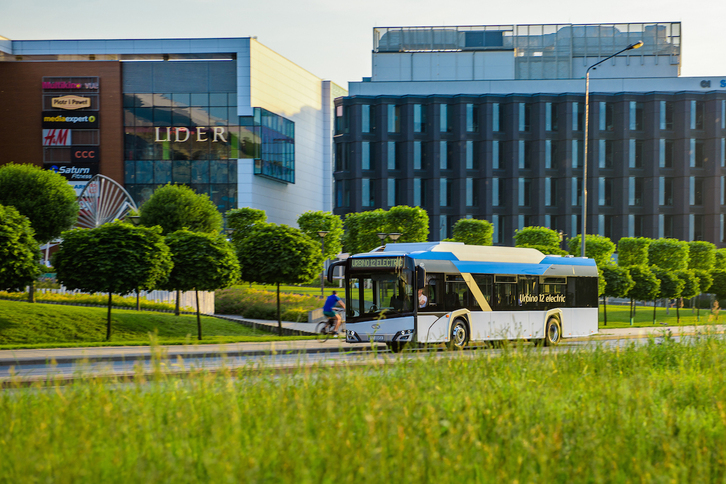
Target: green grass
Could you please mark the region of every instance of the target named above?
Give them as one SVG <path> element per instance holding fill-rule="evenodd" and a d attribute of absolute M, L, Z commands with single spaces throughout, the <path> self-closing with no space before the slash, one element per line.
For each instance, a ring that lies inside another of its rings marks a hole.
<path fill-rule="evenodd" d="M 712 317 L 709 310 L 701 309 L 699 318 L 698 311 L 692 312 L 692 308 L 682 308 L 679 310 L 680 314 L 680 324 L 678 320 L 676 309 L 671 308 L 666 315 L 666 309 L 662 307 L 656 308 L 656 324 L 653 323 L 653 309 L 652 304 L 648 306 L 637 306 L 632 327 L 672 326 L 685 325 L 700 325 L 717 322 L 720 323 L 726 323 L 726 312 L 722 312 L 717 320 Z M 625 305 L 607 305 L 607 325 L 605 324 L 604 307 L 601 303 L 599 310 L 599 328 L 618 328 L 631 327 L 629 316 L 629 306 Z"/>
<path fill-rule="evenodd" d="M 287 373 L 243 372 L 238 376 L 197 372 L 185 380 L 159 375 L 150 384 L 141 379 L 125 385 L 93 380 L 56 388 L 0 392 L 0 421 L 5 422 L 0 433 L 0 479 L 4 482 L 112 483 L 199 482 L 391 483 L 532 482 L 725 482 L 726 466 L 726 342 L 712 336 L 681 345 L 672 341 L 611 351 L 603 350 L 545 354 L 533 349 L 463 352 L 442 358 L 400 359 L 397 363 L 367 367 L 340 367 L 333 370 L 300 369 Z"/>
<path fill-rule="evenodd" d="M 107 309 L 99 308 L 6 301 L 0 300 L 0 349 L 83 346 L 134 345 L 150 345 L 150 334 L 156 333 L 160 344 L 198 343 L 196 315 L 177 315 L 145 311 L 117 310 L 112 311 L 112 338 L 110 342 L 105 342 Z M 203 315 L 202 320 L 203 343 L 223 343 L 247 341 L 266 341 L 279 339 L 269 333 L 247 327 L 237 323 Z"/>

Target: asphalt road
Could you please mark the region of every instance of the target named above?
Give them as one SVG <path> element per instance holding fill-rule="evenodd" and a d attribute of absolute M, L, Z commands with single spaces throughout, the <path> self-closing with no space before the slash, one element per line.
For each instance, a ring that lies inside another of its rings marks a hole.
<path fill-rule="evenodd" d="M 383 344 L 348 344 L 340 340 L 332 339 L 324 343 L 308 340 L 279 342 L 239 343 L 223 345 L 205 345 L 141 347 L 66 348 L 0 351 L 0 385 L 6 386 L 51 380 L 61 382 L 89 376 L 118 377 L 129 377 L 161 371 L 166 373 L 183 374 L 200 370 L 217 371 L 223 367 L 233 371 L 257 371 L 264 369 L 284 370 L 302 366 L 347 364 L 366 365 L 393 362 L 408 358 L 437 357 L 450 357 L 457 353 L 430 349 L 406 351 L 402 354 L 391 354 Z M 632 343 L 646 343 L 650 337 L 661 339 L 668 333 L 677 340 L 686 335 L 696 335 L 711 332 L 724 334 L 726 326 L 718 326 L 603 329 L 595 337 L 566 340 L 555 348 L 541 351 L 571 351 L 598 344 L 610 347 Z M 482 348 L 474 348 L 464 353 L 473 355 L 483 350 L 497 355 L 501 350 Z"/>

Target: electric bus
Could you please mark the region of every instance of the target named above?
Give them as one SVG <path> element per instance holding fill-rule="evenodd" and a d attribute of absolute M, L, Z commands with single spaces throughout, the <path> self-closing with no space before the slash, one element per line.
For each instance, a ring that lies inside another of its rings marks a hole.
<path fill-rule="evenodd" d="M 536 249 L 469 245 L 456 242 L 393 243 L 335 262 L 329 268 L 327 279 L 331 280 L 336 266 L 344 269 L 346 312 L 346 339 L 348 343 L 385 342 L 392 351 L 399 351 L 408 343 L 421 344 L 444 343 L 451 348 L 461 348 L 469 343 L 521 339 L 555 346 L 563 338 L 590 336 L 598 332 L 598 271 L 594 260 L 580 257 L 545 255 Z"/>

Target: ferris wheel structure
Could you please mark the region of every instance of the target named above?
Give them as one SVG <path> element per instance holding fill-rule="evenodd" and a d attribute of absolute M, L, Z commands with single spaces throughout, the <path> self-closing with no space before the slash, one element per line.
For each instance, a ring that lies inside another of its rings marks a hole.
<path fill-rule="evenodd" d="M 76 226 L 80 228 L 94 228 L 118 219 L 122 219 L 132 210 L 137 210 L 137 206 L 128 192 L 119 184 L 110 178 L 99 174 L 91 179 L 78 197 L 79 209 L 79 214 Z"/>

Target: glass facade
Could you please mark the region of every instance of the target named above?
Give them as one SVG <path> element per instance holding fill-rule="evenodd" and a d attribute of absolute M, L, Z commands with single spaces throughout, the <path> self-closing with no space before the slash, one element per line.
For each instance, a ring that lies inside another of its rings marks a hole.
<path fill-rule="evenodd" d="M 241 117 L 237 116 L 236 61 L 222 62 L 157 62 L 151 63 L 129 62 L 123 64 L 124 154 L 124 185 L 137 203 L 141 204 L 150 197 L 156 187 L 168 183 L 187 184 L 199 194 L 207 194 L 222 213 L 237 207 L 238 159 L 254 159 L 254 174 L 287 183 L 295 183 L 294 123 L 264 109 L 255 108 L 252 116 Z"/>

